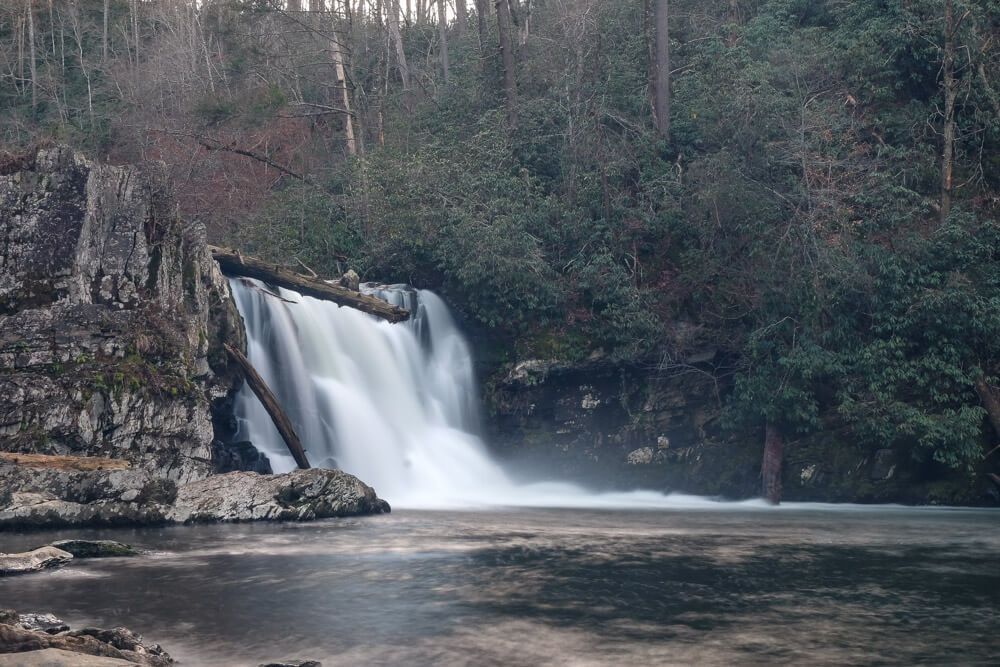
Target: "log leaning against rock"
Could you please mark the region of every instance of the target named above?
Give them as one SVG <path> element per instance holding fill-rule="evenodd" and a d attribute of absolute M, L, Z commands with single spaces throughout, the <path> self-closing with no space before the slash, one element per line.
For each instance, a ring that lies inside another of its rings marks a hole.
<path fill-rule="evenodd" d="M 296 291 L 304 295 L 350 307 L 394 323 L 405 321 L 411 316 L 408 311 L 376 297 L 297 273 L 286 268 L 265 262 L 259 259 L 242 255 L 236 251 L 209 245 L 210 252 L 224 273 L 239 276 L 258 279 L 270 284 Z"/>
<path fill-rule="evenodd" d="M 225 348 L 230 357 L 234 360 L 244 373 L 247 383 L 258 398 L 270 417 L 300 469 L 306 469 L 310 468 L 305 452 L 290 420 L 278 401 L 263 379 L 246 357 L 240 351 L 226 343 Z"/>

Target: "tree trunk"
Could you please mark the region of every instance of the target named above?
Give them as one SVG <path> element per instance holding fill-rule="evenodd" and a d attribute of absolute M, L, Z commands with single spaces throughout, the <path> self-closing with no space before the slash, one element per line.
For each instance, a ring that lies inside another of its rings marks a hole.
<path fill-rule="evenodd" d="M 765 428 L 765 444 L 761 470 L 762 486 L 762 495 L 769 503 L 777 505 L 781 502 L 782 488 L 781 472 L 783 457 L 783 437 L 778 427 L 768 421 Z"/>
<path fill-rule="evenodd" d="M 482 61 L 485 66 L 488 59 L 487 57 L 490 47 L 490 38 L 489 25 L 488 21 L 490 16 L 490 4 L 489 0 L 476 0 L 476 27 L 479 32 L 479 52 L 482 57 Z"/>
<path fill-rule="evenodd" d="M 404 96 L 408 97 L 410 89 L 410 74 L 407 62 L 399 24 L 400 14 L 399 0 L 392 0 L 389 5 L 388 12 L 388 25 L 391 39 L 395 47 L 397 65 L 401 78 L 403 86 Z M 406 9 L 409 14 L 409 2 Z"/>
<path fill-rule="evenodd" d="M 132 23 L 132 29 L 135 48 L 135 64 L 138 66 L 141 54 L 139 22 L 139 0 L 130 0 L 130 11 Z"/>
<path fill-rule="evenodd" d="M 110 0 L 104 0 L 103 13 L 102 44 L 102 62 L 106 63 L 108 56 L 109 21 L 110 7 Z"/>
<path fill-rule="evenodd" d="M 331 54 L 337 79 L 337 86 L 341 95 L 341 100 L 345 113 L 343 117 L 347 152 L 351 156 L 356 156 L 358 152 L 353 123 L 353 115 L 351 111 L 351 104 L 343 53 L 340 42 L 341 34 L 334 28 L 330 42 L 331 48 Z"/>
<path fill-rule="evenodd" d="M 252 257 L 243 256 L 239 252 L 209 245 L 210 251 L 224 273 L 258 279 L 266 283 L 295 291 L 306 296 L 328 301 L 359 310 L 394 323 L 404 321 L 410 317 L 409 312 L 378 298 L 336 285 L 317 278 L 307 277 L 280 266 L 274 265 Z"/>
<path fill-rule="evenodd" d="M 465 35 L 468 25 L 468 13 L 466 0 L 455 0 L 456 10 L 456 21 L 457 33 L 460 38 Z"/>
<path fill-rule="evenodd" d="M 517 93 L 514 67 L 514 58 L 511 34 L 511 18 L 508 0 L 495 0 L 499 38 L 500 53 L 503 69 L 503 86 L 506 102 L 508 125 L 512 128 L 517 127 Z"/>
<path fill-rule="evenodd" d="M 300 469 L 309 469 L 310 466 L 300 440 L 290 420 L 278 401 L 263 379 L 245 356 L 238 350 L 227 343 L 225 349 L 229 355 L 243 371 L 247 384 L 258 398 L 267 412 Z"/>
<path fill-rule="evenodd" d="M 986 411 L 991 424 L 997 436 L 1000 437 L 1000 397 L 998 397 L 996 392 L 985 380 L 981 378 L 975 382 L 975 390 L 983 406 Z"/>
<path fill-rule="evenodd" d="M 440 50 L 440 56 L 444 82 L 449 83 L 449 57 L 447 37 L 447 19 L 446 4 L 444 0 L 438 0 L 438 16 L 439 28 Z"/>
<path fill-rule="evenodd" d="M 669 34 L 669 9 L 668 0 L 655 0 L 654 23 L 655 56 L 654 97 L 653 103 L 657 130 L 661 137 L 668 140 L 670 135 L 671 73 Z"/>
<path fill-rule="evenodd" d="M 957 97 L 957 82 L 955 78 L 955 25 L 953 7 L 953 0 L 945 0 L 945 37 L 943 71 L 945 103 L 944 116 L 941 186 L 940 218 L 943 223 L 949 216 L 952 204 L 953 185 L 954 151 L 956 135 L 955 112 Z"/>
<path fill-rule="evenodd" d="M 33 115 L 37 112 L 37 80 L 36 57 L 35 31 L 33 13 L 34 15 L 33 0 L 27 0 L 28 47 L 28 51 L 31 85 L 31 103 Z"/>
<path fill-rule="evenodd" d="M 489 43 L 488 32 L 489 0 L 475 0 L 476 4 L 477 20 L 477 26 L 480 45 L 480 50 L 485 62 Z"/>

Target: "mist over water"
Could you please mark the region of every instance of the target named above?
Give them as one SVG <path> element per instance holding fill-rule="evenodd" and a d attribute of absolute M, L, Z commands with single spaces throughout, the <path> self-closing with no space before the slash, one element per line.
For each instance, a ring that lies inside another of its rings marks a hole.
<path fill-rule="evenodd" d="M 280 289 L 280 298 L 256 281 L 232 279 L 230 284 L 247 328 L 249 358 L 288 412 L 314 466 L 340 468 L 361 478 L 395 507 L 428 508 L 491 506 L 581 507 L 704 507 L 722 504 L 700 497 L 644 491 L 621 493 L 593 493 L 572 484 L 556 481 L 520 485 L 490 456 L 479 434 L 478 393 L 470 350 L 443 301 L 432 292 L 401 286 L 363 286 L 364 290 L 411 311 L 413 317 L 404 324 L 391 324 L 352 309 Z M 268 456 L 276 473 L 292 470 L 296 465 L 262 405 L 246 386 L 237 397 L 236 412 L 241 424 L 238 438 L 250 441 Z"/>

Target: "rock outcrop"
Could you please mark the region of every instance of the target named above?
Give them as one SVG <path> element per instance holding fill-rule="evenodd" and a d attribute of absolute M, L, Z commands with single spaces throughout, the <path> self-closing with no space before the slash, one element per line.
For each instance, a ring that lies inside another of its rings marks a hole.
<path fill-rule="evenodd" d="M 167 510 L 177 495 L 177 484 L 172 480 L 159 476 L 153 471 L 137 469 L 79 471 L 38 468 L 12 464 L 0 464 L 0 525 L 15 528 L 48 528 L 79 525 L 124 525 L 165 523 Z"/>
<path fill-rule="evenodd" d="M 499 456 L 516 463 L 518 468 L 581 482 L 595 488 L 644 488 L 738 499 L 759 496 L 764 429 L 736 431 L 724 423 L 726 397 L 731 388 L 722 377 L 717 385 L 712 375 L 715 352 L 686 358 L 683 373 L 666 374 L 638 365 L 617 365 L 601 360 L 575 364 L 530 360 L 500 369 L 486 387 L 490 440 Z M 831 417 L 820 432 L 791 439 L 786 444 L 782 477 L 785 500 L 798 501 L 972 505 L 1000 505 L 1000 493 L 985 474 L 953 470 L 934 462 L 918 462 L 894 449 L 861 447 L 845 427 Z"/>
<path fill-rule="evenodd" d="M 114 665 L 143 665 L 149 667 L 166 667 L 174 662 L 159 645 L 146 643 L 141 636 L 125 628 L 120 627 L 109 630 L 94 628 L 84 628 L 80 630 L 62 630 L 66 626 L 53 617 L 57 623 L 50 623 L 51 629 L 39 629 L 33 620 L 38 614 L 19 615 L 11 610 L 0 610 L 0 665 L 16 665 L 23 667 L 50 665 L 92 665 L 99 667 Z"/>
<path fill-rule="evenodd" d="M 228 285 L 210 251 L 200 226 L 181 223 L 157 169 L 96 164 L 66 147 L 43 148 L 0 164 L 0 527 L 41 528 L 84 525 L 129 525 L 195 521 L 298 520 L 388 511 L 388 506 L 357 478 L 335 471 L 312 471 L 307 475 L 258 476 L 271 471 L 270 462 L 249 443 L 234 443 L 233 394 L 243 381 L 243 371 L 231 365 L 228 350 L 246 351 L 245 330 Z M 211 476 L 236 470 L 256 473 Z"/>
<path fill-rule="evenodd" d="M 200 228 L 180 224 L 159 174 L 151 170 L 95 164 L 68 148 L 44 148 L 16 163 L 0 167 L 0 449 L 7 451 L 106 457 L 126 460 L 164 479 L 183 484 L 213 473 L 211 402 L 228 395 L 236 379 L 220 344 L 225 340 L 242 346 L 242 325 L 223 276 L 209 254 Z"/>
<path fill-rule="evenodd" d="M 52 546 L 45 546 L 28 552 L 9 554 L 0 554 L 0 576 L 6 576 L 29 573 L 60 566 L 73 559 L 73 554 Z"/>

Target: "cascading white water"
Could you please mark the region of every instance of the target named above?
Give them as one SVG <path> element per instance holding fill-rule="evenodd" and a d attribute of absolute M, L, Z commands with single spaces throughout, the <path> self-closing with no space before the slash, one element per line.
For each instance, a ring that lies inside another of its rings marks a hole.
<path fill-rule="evenodd" d="M 521 485 L 514 483 L 490 456 L 478 435 L 478 398 L 470 351 L 443 301 L 433 293 L 404 286 L 366 287 L 367 291 L 409 310 L 413 316 L 404 324 L 390 324 L 355 310 L 283 290 L 278 294 L 255 281 L 234 278 L 229 282 L 247 328 L 249 357 L 289 415 L 314 467 L 338 467 L 361 478 L 393 505 L 401 507 L 447 507 L 479 505 L 590 506 L 649 506 L 666 504 L 700 506 L 714 503 L 701 498 L 645 492 L 592 494 L 570 484 L 552 483 Z M 296 465 L 262 405 L 246 386 L 237 395 L 236 413 L 240 423 L 239 439 L 248 440 L 268 456 L 275 472 L 291 471 Z"/>

